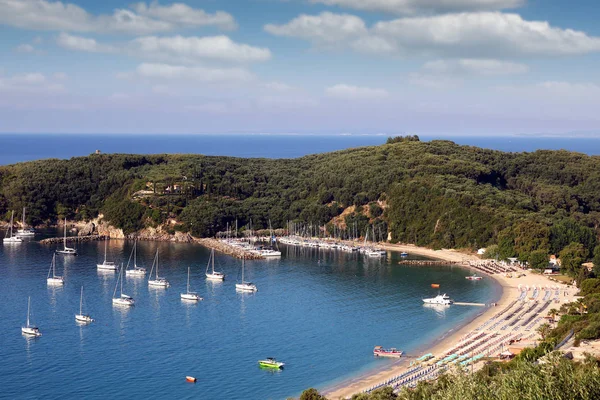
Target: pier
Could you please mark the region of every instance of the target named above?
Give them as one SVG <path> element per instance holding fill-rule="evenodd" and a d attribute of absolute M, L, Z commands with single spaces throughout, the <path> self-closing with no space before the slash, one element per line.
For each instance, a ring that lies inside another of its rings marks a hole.
<path fill-rule="evenodd" d="M 483 303 L 478 303 L 460 302 L 454 302 L 453 305 L 468 306 L 475 306 L 484 307 L 487 305 Z"/>
<path fill-rule="evenodd" d="M 109 237 L 102 235 L 91 235 L 89 236 L 72 236 L 66 237 L 66 242 L 85 242 L 94 241 L 107 240 Z M 65 237 L 57 237 L 53 238 L 42 239 L 39 243 L 44 244 L 59 244 L 65 241 Z"/>
<path fill-rule="evenodd" d="M 261 255 L 247 251 L 238 247 L 233 246 L 218 240 L 210 238 L 200 238 L 195 241 L 204 246 L 215 250 L 220 252 L 240 259 L 245 258 L 243 259 L 250 260 L 262 259 L 266 258 Z"/>

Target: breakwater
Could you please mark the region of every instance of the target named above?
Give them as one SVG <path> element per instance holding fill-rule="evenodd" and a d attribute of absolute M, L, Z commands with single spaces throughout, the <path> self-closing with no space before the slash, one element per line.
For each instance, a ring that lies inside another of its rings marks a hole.
<path fill-rule="evenodd" d="M 107 240 L 109 237 L 102 235 L 90 235 L 88 236 L 74 236 L 66 237 L 67 242 L 86 242 L 103 240 Z M 54 238 L 49 238 L 41 240 L 39 243 L 44 244 L 56 244 L 65 242 L 65 237 L 56 237 Z"/>
<path fill-rule="evenodd" d="M 264 259 L 265 257 L 259 254 L 254 253 L 243 249 L 239 247 L 234 246 L 215 239 L 209 238 L 196 238 L 195 241 L 200 244 L 204 246 L 215 250 L 220 252 L 240 259 L 244 258 L 248 260 Z"/>

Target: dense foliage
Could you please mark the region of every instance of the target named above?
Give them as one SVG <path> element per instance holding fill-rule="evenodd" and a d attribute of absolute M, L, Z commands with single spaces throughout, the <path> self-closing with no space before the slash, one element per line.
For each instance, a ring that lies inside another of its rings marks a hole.
<path fill-rule="evenodd" d="M 23 206 L 28 206 L 27 220 L 33 224 L 52 222 L 59 218 L 89 219 L 101 212 L 116 226 L 132 232 L 143 226 L 163 224 L 169 219 L 177 220 L 176 228 L 201 236 L 210 236 L 238 222 L 240 227 L 251 223 L 255 229 L 286 227 L 289 220 L 322 227 L 351 206 L 357 206 L 354 212 L 335 219 L 337 227 L 327 226 L 327 231 L 344 236 L 364 236 L 367 230 L 383 238 L 390 232 L 392 241 L 447 248 L 477 248 L 497 244 L 496 253 L 499 258 L 516 256 L 526 261 L 531 257 L 540 265 L 540 252 L 559 254 L 565 250 L 572 261 L 593 257 L 600 225 L 600 158 L 563 151 L 539 151 L 532 153 L 507 153 L 457 145 L 449 141 L 420 142 L 416 136 L 389 139 L 389 144 L 308 156 L 296 159 L 247 159 L 193 155 L 94 155 L 66 160 L 45 160 L 0 167 L 0 213 L 6 217 L 9 210 L 16 210 L 17 219 Z"/>
<path fill-rule="evenodd" d="M 432 399 L 457 400 L 544 399 L 585 400 L 600 399 L 600 369 L 596 360 L 590 359 L 582 363 L 576 363 L 553 353 L 548 358 L 548 362 L 540 364 L 518 361 L 507 367 L 498 366 L 484 369 L 472 375 L 459 373 L 451 375 L 443 375 L 436 381 L 432 383 L 420 383 L 414 390 L 404 389 L 395 395 L 390 388 L 383 388 L 368 394 L 353 395 L 352 400 L 427 400 Z M 310 397 L 303 397 L 307 399 L 323 399 L 323 397 L 317 397 L 313 388 Z"/>

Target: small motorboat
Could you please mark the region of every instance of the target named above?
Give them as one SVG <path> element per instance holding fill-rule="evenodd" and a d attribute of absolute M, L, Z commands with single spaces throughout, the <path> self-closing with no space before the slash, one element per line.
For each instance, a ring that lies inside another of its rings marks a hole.
<path fill-rule="evenodd" d="M 476 276 L 478 275 L 474 274 L 470 276 L 467 276 L 466 278 L 467 280 L 478 281 L 478 280 L 482 280 L 482 277 L 480 276 Z"/>
<path fill-rule="evenodd" d="M 375 356 L 382 357 L 398 357 L 398 358 L 402 356 L 403 352 L 394 348 L 386 349 L 381 346 L 375 346 L 373 353 Z"/>
<path fill-rule="evenodd" d="M 197 380 L 197 378 L 190 376 L 186 376 L 186 381 L 191 383 L 195 383 Z"/>
<path fill-rule="evenodd" d="M 271 357 L 267 358 L 267 359 L 258 361 L 259 365 L 259 366 L 267 368 L 282 369 L 285 365 L 285 363 L 276 361 L 276 359 Z"/>

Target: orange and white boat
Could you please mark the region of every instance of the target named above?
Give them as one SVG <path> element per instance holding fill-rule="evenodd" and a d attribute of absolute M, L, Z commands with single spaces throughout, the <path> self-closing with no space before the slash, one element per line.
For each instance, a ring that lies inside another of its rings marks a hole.
<path fill-rule="evenodd" d="M 373 353 L 375 356 L 384 357 L 401 357 L 403 353 L 402 351 L 395 348 L 386 349 L 381 346 L 375 346 Z"/>

